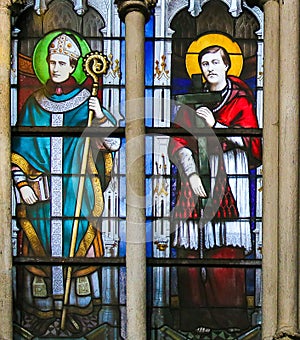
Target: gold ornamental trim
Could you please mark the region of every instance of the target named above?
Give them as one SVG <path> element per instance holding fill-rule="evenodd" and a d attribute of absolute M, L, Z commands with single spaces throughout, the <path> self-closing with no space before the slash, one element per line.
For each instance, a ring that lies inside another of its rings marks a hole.
<path fill-rule="evenodd" d="M 111 153 L 105 152 L 104 154 L 105 170 L 105 174 L 107 183 L 109 182 L 111 178 L 111 174 L 113 167 L 113 158 Z"/>
<path fill-rule="evenodd" d="M 96 231 L 92 225 L 90 223 L 86 232 L 80 243 L 77 251 L 75 256 L 78 257 L 85 257 L 88 250 L 92 244 L 94 239 L 96 236 Z"/>
<path fill-rule="evenodd" d="M 93 158 L 91 150 L 89 151 L 88 160 L 88 172 L 93 175 L 94 175 L 91 179 L 94 195 L 94 206 L 92 211 L 92 215 L 93 217 L 97 217 L 101 216 L 102 213 L 104 208 L 103 194 L 101 184 L 101 182 L 98 176 L 98 172 Z"/>
<path fill-rule="evenodd" d="M 46 256 L 46 252 L 42 244 L 39 239 L 37 234 L 33 226 L 29 220 L 27 219 L 26 212 L 26 207 L 22 204 L 18 206 L 17 213 L 18 219 L 21 226 L 25 233 L 36 256 L 44 257 Z"/>
<path fill-rule="evenodd" d="M 16 153 L 12 153 L 11 158 L 11 162 L 19 167 L 25 174 L 29 176 L 33 179 L 41 175 L 42 173 L 34 168 L 24 157 Z"/>

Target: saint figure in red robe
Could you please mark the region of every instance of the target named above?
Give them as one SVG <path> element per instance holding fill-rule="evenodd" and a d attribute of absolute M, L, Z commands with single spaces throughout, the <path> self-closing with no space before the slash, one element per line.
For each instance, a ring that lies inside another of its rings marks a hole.
<path fill-rule="evenodd" d="M 209 186 L 205 185 L 205 178 L 201 174 L 201 152 L 200 139 L 193 136 L 171 137 L 169 144 L 169 158 L 176 166 L 180 175 L 177 202 L 173 215 L 174 231 L 173 245 L 178 248 L 178 257 L 193 258 L 236 259 L 243 259 L 252 249 L 250 218 L 250 203 L 249 170 L 261 165 L 261 141 L 260 137 L 236 136 L 219 137 L 221 153 L 216 151 L 214 143 L 210 143 L 210 137 L 206 138 L 207 151 L 205 150 L 209 167 Z M 239 329 L 246 329 L 250 326 L 246 298 L 245 268 L 212 267 L 204 269 L 193 267 L 178 267 L 178 287 L 182 330 Z M 248 85 L 239 78 L 227 74 L 231 66 L 231 60 L 226 50 L 220 46 L 210 46 L 201 51 L 198 58 L 202 75 L 205 80 L 204 91 L 220 93 L 220 99 L 216 104 L 196 106 L 194 110 L 183 106 L 178 110 L 175 122 L 176 126 L 189 130 L 195 128 L 200 118 L 207 128 L 259 128 L 254 107 L 254 97 Z M 201 220 L 207 201 L 215 208 L 214 215 L 208 220 Z M 220 181 L 223 172 L 226 176 Z"/>

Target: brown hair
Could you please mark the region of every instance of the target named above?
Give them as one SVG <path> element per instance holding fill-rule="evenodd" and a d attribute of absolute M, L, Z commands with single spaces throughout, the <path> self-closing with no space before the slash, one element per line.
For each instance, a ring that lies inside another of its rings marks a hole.
<path fill-rule="evenodd" d="M 220 51 L 221 56 L 223 61 L 226 66 L 228 66 L 228 70 L 231 66 L 231 61 L 228 53 L 223 47 L 217 45 L 213 46 L 210 46 L 204 49 L 200 52 L 198 56 L 198 61 L 201 69 L 201 61 L 203 56 L 208 53 L 215 53 L 219 51 Z"/>

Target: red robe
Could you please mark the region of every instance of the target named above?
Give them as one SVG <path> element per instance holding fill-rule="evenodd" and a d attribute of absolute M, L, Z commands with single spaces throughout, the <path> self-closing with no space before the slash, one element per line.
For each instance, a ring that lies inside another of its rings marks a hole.
<path fill-rule="evenodd" d="M 241 79 L 232 76 L 228 76 L 231 84 L 231 89 L 227 99 L 211 108 L 214 114 L 216 121 L 225 127 L 234 128 L 258 128 L 258 124 L 253 105 L 253 95 L 250 89 Z M 197 202 L 191 189 L 189 183 L 183 174 L 181 184 L 181 189 L 178 193 L 177 207 L 175 209 L 175 218 L 185 217 L 184 218 L 190 217 L 193 218 L 198 217 L 198 213 L 194 210 L 195 206 L 195 202 Z M 176 152 L 184 147 L 189 148 L 193 153 L 196 165 L 198 165 L 198 147 L 196 138 L 192 136 L 176 137 L 170 139 L 169 148 L 169 158 L 176 166 Z M 244 149 L 247 150 L 249 168 L 255 168 L 261 164 L 261 139 L 256 137 L 250 139 L 250 137 L 243 137 L 244 145 Z M 234 199 L 229 186 L 227 182 L 225 195 L 220 202 L 220 208 L 215 217 L 222 218 L 231 218 L 238 217 L 238 211 L 232 211 L 232 206 L 235 206 Z M 189 131 L 196 126 L 195 119 L 195 115 L 194 111 L 185 107 L 179 111 L 175 120 L 175 126 L 184 128 Z M 235 147 L 224 139 L 220 139 L 221 145 L 224 153 L 225 152 Z M 191 198 L 190 205 L 186 202 L 187 198 Z M 187 207 L 184 209 L 179 209 L 182 204 Z"/>
<path fill-rule="evenodd" d="M 245 291 L 245 270 L 238 268 L 206 268 L 206 281 L 201 278 L 200 268 L 188 268 L 180 267 L 178 271 L 178 285 L 181 315 L 181 329 L 192 330 L 200 326 L 204 326 L 212 328 L 224 328 L 237 327 L 245 330 L 249 325 Z M 229 76 L 229 89 L 223 98 L 222 102 L 210 107 L 217 122 L 229 128 L 259 128 L 253 104 L 253 94 L 247 85 L 238 78 Z M 200 215 L 195 207 L 196 200 L 186 176 L 181 173 L 181 184 L 178 194 L 177 204 L 174 210 L 174 218 L 196 218 Z M 196 138 L 192 136 L 171 138 L 169 145 L 169 158 L 180 169 L 176 154 L 183 147 L 188 148 L 192 151 L 196 165 L 198 165 L 198 147 Z M 227 181 L 224 194 L 218 203 L 220 207 L 216 214 L 214 219 L 239 218 L 235 200 Z M 247 152 L 249 168 L 255 168 L 261 164 L 261 138 L 243 137 L 243 149 Z M 204 258 L 221 258 L 240 259 L 244 257 L 244 248 L 229 246 L 222 246 L 205 251 Z M 191 110 L 182 108 L 178 113 L 175 122 L 176 126 L 191 129 L 195 126 L 195 113 Z M 178 250 L 178 257 L 199 257 L 199 250 L 183 249 L 181 246 Z M 224 153 L 237 147 L 227 139 L 221 137 L 220 142 Z M 217 182 L 214 191 L 219 190 Z M 207 142 L 209 147 L 209 138 Z"/>

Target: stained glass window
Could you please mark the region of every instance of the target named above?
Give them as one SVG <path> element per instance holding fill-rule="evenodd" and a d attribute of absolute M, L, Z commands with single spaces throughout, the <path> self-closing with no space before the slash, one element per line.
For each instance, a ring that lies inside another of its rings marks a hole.
<path fill-rule="evenodd" d="M 261 320 L 261 273 L 260 266 L 261 252 L 261 171 L 262 85 L 262 50 L 263 46 L 261 16 L 245 7 L 240 13 L 229 12 L 226 4 L 221 1 L 210 1 L 201 8 L 191 4 L 189 8 L 177 3 L 167 9 L 168 24 L 155 23 L 156 30 L 152 39 L 148 37 L 147 53 L 151 53 L 150 41 L 154 39 L 155 70 L 152 90 L 154 99 L 150 126 L 169 127 L 169 136 L 154 136 L 148 144 L 153 166 L 149 170 L 149 196 L 154 201 L 148 215 L 152 222 L 153 235 L 152 258 L 166 258 L 163 267 L 153 266 L 152 273 L 152 338 L 158 338 L 164 334 L 172 334 L 171 338 L 213 338 L 217 336 L 234 338 L 258 334 Z M 155 21 L 165 14 L 163 6 L 155 9 Z"/>
<path fill-rule="evenodd" d="M 262 11 L 233 1 L 211 0 L 204 3 L 193 1 L 159 1 L 145 27 L 145 108 L 146 144 L 145 155 L 147 290 L 147 330 L 149 339 L 243 338 L 249 336 L 259 336 L 261 320 L 261 266 L 262 226 L 261 222 L 262 168 L 261 164 L 263 80 L 262 66 L 263 36 Z M 46 4 L 41 2 L 29 3 L 13 18 L 11 90 L 13 201 L 14 309 L 14 335 L 18 339 L 47 338 L 126 339 L 126 196 L 125 81 L 125 32 L 125 25 L 120 21 L 114 2 L 90 1 L 87 6 L 67 0 L 55 0 Z"/>

